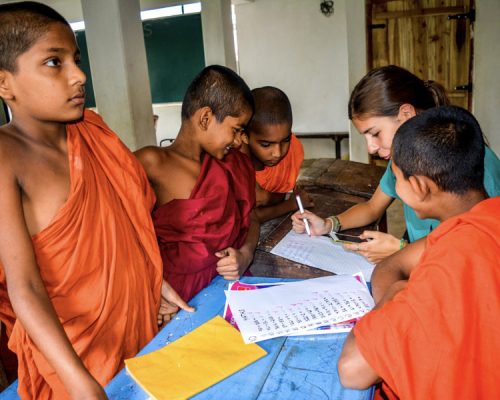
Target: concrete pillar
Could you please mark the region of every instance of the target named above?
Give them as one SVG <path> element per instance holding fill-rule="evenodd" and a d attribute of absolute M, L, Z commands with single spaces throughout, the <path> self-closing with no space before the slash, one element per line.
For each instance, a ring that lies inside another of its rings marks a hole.
<path fill-rule="evenodd" d="M 81 0 L 89 57 L 93 80 L 93 84 L 98 111 L 103 117 L 106 122 L 120 137 L 132 151 L 144 146 L 156 144 L 153 121 L 152 103 L 142 25 L 140 18 L 140 7 L 139 0 Z"/>
<path fill-rule="evenodd" d="M 237 72 L 236 57 L 234 47 L 234 42 L 231 11 L 231 0 L 202 0 L 202 9 L 201 14 L 205 61 L 206 65 L 217 64 L 226 66 Z"/>

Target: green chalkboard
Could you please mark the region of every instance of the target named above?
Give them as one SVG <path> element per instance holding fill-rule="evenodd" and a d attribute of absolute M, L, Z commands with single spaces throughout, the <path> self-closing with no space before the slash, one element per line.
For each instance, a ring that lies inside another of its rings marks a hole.
<path fill-rule="evenodd" d="M 180 16 L 143 21 L 145 43 L 153 103 L 174 102 L 181 101 L 190 82 L 205 66 L 201 18 L 201 14 L 190 14 Z"/>
<path fill-rule="evenodd" d="M 77 44 L 80 50 L 80 67 L 86 75 L 87 79 L 85 87 L 85 107 L 95 107 L 96 105 L 94 93 L 92 83 L 92 78 L 90 68 L 86 39 L 84 31 L 77 31 L 75 33 Z"/>
<path fill-rule="evenodd" d="M 179 16 L 169 17 L 143 21 L 144 36 L 153 103 L 177 102 L 182 101 L 185 92 L 190 82 L 205 65 L 201 19 L 201 14 L 189 14 Z M 76 36 L 81 55 L 81 68 L 87 74 L 86 94 L 86 107 L 95 107 L 95 102 L 86 41 L 84 31 L 77 31 Z"/>

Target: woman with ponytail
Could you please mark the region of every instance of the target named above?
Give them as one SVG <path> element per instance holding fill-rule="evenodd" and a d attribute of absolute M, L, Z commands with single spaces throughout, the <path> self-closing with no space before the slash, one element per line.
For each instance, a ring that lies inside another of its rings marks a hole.
<path fill-rule="evenodd" d="M 369 154 L 377 154 L 386 160 L 390 160 L 392 143 L 395 134 L 400 125 L 420 112 L 430 108 L 449 104 L 444 88 L 436 82 L 422 80 L 410 72 L 400 67 L 390 65 L 372 70 L 356 85 L 350 97 L 348 108 L 348 114 L 357 130 L 364 136 Z M 387 169 L 371 199 L 365 203 L 355 205 L 339 215 L 323 219 L 308 211 L 295 213 L 292 217 L 294 230 L 300 233 L 304 232 L 303 218 L 308 218 L 314 236 L 367 225 L 376 221 L 380 218 L 395 198 L 399 198 L 395 189 L 395 179 L 390 162 Z M 408 242 L 413 242 L 425 237 L 438 225 L 439 221 L 435 220 L 418 218 L 413 209 L 404 203 L 404 212 L 408 236 L 408 240 L 377 231 L 364 231 L 361 238 L 370 240 L 359 244 L 345 245 L 346 249 L 357 252 L 373 262 L 377 263 L 406 246 Z M 490 197 L 500 195 L 500 160 L 487 146 L 485 154 L 485 165 L 484 186 Z"/>

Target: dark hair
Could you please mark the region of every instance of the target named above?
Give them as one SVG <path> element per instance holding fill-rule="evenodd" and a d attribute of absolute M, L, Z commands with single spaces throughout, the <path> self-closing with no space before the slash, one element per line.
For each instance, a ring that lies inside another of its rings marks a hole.
<path fill-rule="evenodd" d="M 291 126 L 293 122 L 292 111 L 290 102 L 286 94 L 281 90 L 277 88 L 269 86 L 258 88 L 252 90 L 252 93 L 255 104 L 255 112 L 250 122 L 248 130 L 250 130 L 252 125 L 270 125 L 286 123 Z"/>
<path fill-rule="evenodd" d="M 396 133 L 393 141 L 392 156 L 393 161 L 402 171 L 405 177 L 419 175 L 428 177 L 436 183 L 442 191 L 462 194 L 470 190 L 483 190 L 485 144 L 480 126 L 472 114 L 466 110 L 456 106 L 446 106 L 429 109 L 408 120 L 400 126 Z"/>
<path fill-rule="evenodd" d="M 394 116 L 398 114 L 400 106 L 405 103 L 410 104 L 419 112 L 434 107 L 450 104 L 443 86 L 433 81 L 424 81 L 405 69 L 394 65 L 389 65 L 372 70 L 360 80 L 353 90 L 349 99 L 348 110 L 349 119 L 366 114 L 373 116 Z"/>
<path fill-rule="evenodd" d="M 211 65 L 203 69 L 194 79 L 189 86 L 183 100 L 181 115 L 183 121 L 188 119 L 199 109 L 206 106 L 210 108 L 215 116 L 218 122 L 222 122 L 227 116 L 238 117 L 246 108 L 253 113 L 254 107 L 254 102 L 249 88 L 242 78 L 229 68 L 218 65 Z"/>
<path fill-rule="evenodd" d="M 51 24 L 58 22 L 69 26 L 68 22 L 57 12 L 53 9 L 43 4 L 29 1 L 0 5 L 0 70 L 5 70 L 14 73 L 17 69 L 17 58 L 22 54 L 30 49 L 37 39 L 48 31 Z"/>

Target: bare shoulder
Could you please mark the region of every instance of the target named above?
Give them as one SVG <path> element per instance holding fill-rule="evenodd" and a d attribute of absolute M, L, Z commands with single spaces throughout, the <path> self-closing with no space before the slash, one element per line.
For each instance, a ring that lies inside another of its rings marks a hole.
<path fill-rule="evenodd" d="M 0 127 L 0 162 L 4 168 L 0 168 L 0 173 L 6 172 L 5 169 L 5 165 L 11 165 L 18 157 L 19 153 L 22 153 L 22 144 L 16 137 L 12 132 L 8 125 Z"/>
<path fill-rule="evenodd" d="M 164 148 L 156 146 L 147 146 L 138 150 L 134 153 L 146 171 L 149 178 L 153 178 L 154 176 L 164 172 L 165 167 L 171 167 L 172 164 L 175 164 L 168 148 Z"/>
<path fill-rule="evenodd" d="M 149 180 L 157 196 L 157 202 L 160 206 L 174 199 L 188 199 L 195 184 L 200 170 L 200 163 L 185 156 L 175 150 L 175 145 L 167 147 L 157 147 L 151 146 L 142 148 L 135 153 L 145 170 Z"/>
<path fill-rule="evenodd" d="M 143 165 L 145 168 L 149 166 L 153 166 L 157 164 L 161 163 L 162 157 L 162 148 L 155 146 L 146 146 L 135 151 L 134 154 Z"/>

